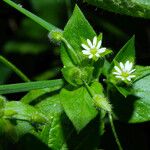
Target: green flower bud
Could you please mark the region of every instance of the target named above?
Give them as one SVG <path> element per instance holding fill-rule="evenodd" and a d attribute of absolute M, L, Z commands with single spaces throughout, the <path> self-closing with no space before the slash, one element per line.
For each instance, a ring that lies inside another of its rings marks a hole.
<path fill-rule="evenodd" d="M 93 67 L 86 67 L 79 69 L 81 68 L 75 67 L 64 67 L 62 70 L 63 75 L 67 82 L 74 86 L 82 85 L 84 80 L 85 81 L 87 82 L 87 83 L 91 81 L 93 69 Z"/>
<path fill-rule="evenodd" d="M 49 39 L 53 42 L 56 43 L 60 43 L 62 39 L 63 35 L 63 32 L 60 30 L 52 30 L 48 35 Z"/>
<path fill-rule="evenodd" d="M 112 108 L 110 103 L 108 102 L 107 98 L 102 95 L 96 94 L 93 98 L 95 106 L 109 112 L 111 112 Z"/>

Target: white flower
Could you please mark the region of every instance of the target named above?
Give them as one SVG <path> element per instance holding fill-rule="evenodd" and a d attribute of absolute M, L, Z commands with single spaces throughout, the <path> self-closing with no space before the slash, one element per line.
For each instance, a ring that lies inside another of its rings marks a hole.
<path fill-rule="evenodd" d="M 124 65 L 121 61 L 119 64 L 119 66 L 114 66 L 115 72 L 112 73 L 116 76 L 115 77 L 120 79 L 124 81 L 126 80 L 131 81 L 131 79 L 135 77 L 135 75 L 131 74 L 137 69 L 132 69 L 133 67 L 133 63 L 128 61 L 127 60 L 125 64 Z"/>
<path fill-rule="evenodd" d="M 83 48 L 82 52 L 84 55 L 88 55 L 89 60 L 90 59 L 96 56 L 98 59 L 100 56 L 102 52 L 103 54 L 106 50 L 106 48 L 104 47 L 101 48 L 102 40 L 98 41 L 96 35 L 93 39 L 93 42 L 91 42 L 88 38 L 87 41 L 87 45 L 83 44 L 81 44 L 84 49 Z"/>

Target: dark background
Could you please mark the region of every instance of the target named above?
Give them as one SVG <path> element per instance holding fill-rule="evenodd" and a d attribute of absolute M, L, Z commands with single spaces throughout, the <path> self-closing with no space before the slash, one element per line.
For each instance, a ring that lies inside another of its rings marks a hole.
<path fill-rule="evenodd" d="M 62 65 L 60 60 L 59 51 L 59 47 L 50 42 L 47 36 L 49 34 L 43 28 L 26 17 L 3 2 L 0 2 L 0 53 L 14 64 L 19 68 L 32 80 L 43 80 L 48 79 L 61 78 L 60 70 Z M 79 1 L 72 0 L 71 3 L 66 5 L 65 0 L 18 0 L 17 3 L 21 3 L 23 7 L 27 9 L 53 24 L 62 29 L 63 29 L 68 20 L 69 17 L 74 8 L 74 4 L 77 3 L 83 12 L 87 19 L 93 27 L 97 33 L 103 32 L 104 37 L 103 40 L 103 44 L 104 46 L 112 49 L 115 55 L 124 44 L 135 34 L 136 60 L 136 64 L 146 66 L 150 65 L 150 22 L 148 19 L 138 18 L 131 17 L 109 12 L 95 7 Z M 130 125 L 124 123 L 116 122 L 116 127 L 119 133 L 119 136 L 122 142 L 128 150 L 131 149 L 147 150 L 150 149 L 149 138 L 150 138 L 149 133 L 149 123 L 134 124 Z M 0 61 L 0 84 L 22 82 L 21 79 L 8 68 L 6 68 Z M 116 146 L 110 130 L 109 126 L 106 127 L 106 132 L 103 137 L 102 143 L 102 147 L 107 150 L 115 149 Z M 6 145 L 4 150 L 11 149 L 23 149 L 19 147 L 24 144 L 21 139 L 18 143 L 14 143 L 8 140 L 8 141 L 2 144 Z M 8 99 L 19 100 L 24 94 L 12 94 L 7 96 Z M 45 146 L 41 145 L 43 146 L 38 148 L 41 149 Z M 38 142 L 33 140 L 35 143 Z M 27 142 L 30 144 L 32 142 Z"/>

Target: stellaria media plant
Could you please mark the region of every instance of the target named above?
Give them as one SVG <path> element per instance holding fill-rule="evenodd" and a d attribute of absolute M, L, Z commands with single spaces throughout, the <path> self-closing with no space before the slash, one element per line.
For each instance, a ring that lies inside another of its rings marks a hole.
<path fill-rule="evenodd" d="M 61 70 L 62 72 L 62 79 L 42 81 L 32 81 L 17 68 L 2 56 L 0 56 L 0 61 L 13 70 L 19 76 L 23 79 L 24 83 L 11 84 L 5 85 L 0 85 L 0 94 L 4 96 L 0 97 L 0 118 L 1 130 L 5 130 L 5 124 L 9 123 L 18 137 L 14 137 L 15 141 L 16 141 L 25 134 L 29 133 L 35 136 L 53 150 L 60 150 L 75 149 L 75 148 L 70 148 L 68 142 L 72 141 L 72 137 L 74 133 L 80 134 L 84 129 L 91 125 L 87 131 L 88 137 L 92 132 L 92 121 L 96 125 L 98 119 L 98 129 L 95 135 L 95 141 L 91 145 L 91 149 L 98 148 L 99 141 L 105 130 L 105 124 L 108 124 L 108 119 L 119 150 L 123 149 L 113 122 L 114 119 L 130 123 L 136 123 L 148 121 L 150 120 L 149 90 L 150 82 L 150 67 L 137 66 L 135 58 L 134 36 L 123 46 L 111 62 L 110 62 L 105 58 L 114 52 L 103 45 L 103 33 L 97 34 L 84 16 L 80 8 L 76 5 L 73 13 L 65 27 L 64 31 L 47 22 L 28 11 L 19 5 L 9 0 L 2 0 L 27 16 L 47 30 L 50 41 L 60 46 L 60 55 L 63 66 Z M 24 92 L 29 91 L 20 101 L 9 101 L 4 97 L 5 94 L 21 92 Z M 55 95 L 48 95 L 35 105 L 31 103 L 43 95 L 55 91 Z M 104 82 L 100 82 L 103 77 Z M 132 112 L 129 115 L 128 111 Z M 91 139 L 94 137 L 91 134 Z M 76 149 L 79 148 L 76 144 Z"/>

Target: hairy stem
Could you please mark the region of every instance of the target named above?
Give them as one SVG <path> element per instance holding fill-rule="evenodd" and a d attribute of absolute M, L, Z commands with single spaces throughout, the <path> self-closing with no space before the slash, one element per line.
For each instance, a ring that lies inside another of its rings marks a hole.
<path fill-rule="evenodd" d="M 28 82 L 31 80 L 20 70 L 14 65 L 12 63 L 2 56 L 0 56 L 0 62 L 2 62 L 4 64 L 16 73 L 23 81 Z"/>
<path fill-rule="evenodd" d="M 119 150 L 123 150 L 123 149 L 120 142 L 116 132 L 115 127 L 113 121 L 113 119 L 111 113 L 108 113 L 111 126 L 113 134 L 115 138 L 116 142 L 118 146 L 118 148 Z"/>

